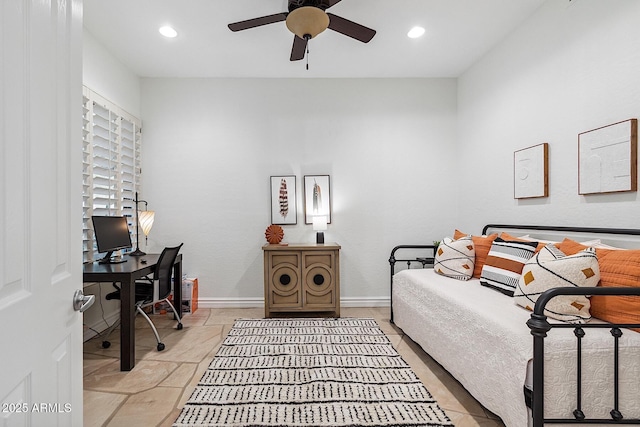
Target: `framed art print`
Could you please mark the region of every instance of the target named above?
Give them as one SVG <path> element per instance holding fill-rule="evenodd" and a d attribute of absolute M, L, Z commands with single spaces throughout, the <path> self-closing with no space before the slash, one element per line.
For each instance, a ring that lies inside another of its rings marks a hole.
<path fill-rule="evenodd" d="M 514 199 L 520 199 L 546 197 L 548 196 L 548 144 L 545 143 L 520 150 L 514 152 Z"/>
<path fill-rule="evenodd" d="M 631 191 L 637 191 L 637 119 L 631 119 L 578 134 L 578 191 L 579 195 Z"/>
<path fill-rule="evenodd" d="M 270 176 L 271 200 L 271 223 L 279 225 L 297 224 L 297 211 L 296 188 L 296 176 Z"/>
<path fill-rule="evenodd" d="M 305 224 L 313 224 L 313 216 L 326 216 L 328 225 L 331 221 L 331 196 L 330 179 L 329 175 L 304 175 L 304 182 Z"/>

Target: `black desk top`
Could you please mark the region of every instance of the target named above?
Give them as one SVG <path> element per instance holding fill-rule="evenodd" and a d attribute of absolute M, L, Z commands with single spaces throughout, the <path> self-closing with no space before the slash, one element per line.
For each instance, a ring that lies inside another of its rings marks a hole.
<path fill-rule="evenodd" d="M 101 264 L 97 261 L 90 263 L 83 264 L 83 281 L 98 281 L 102 280 L 108 276 L 110 281 L 119 278 L 131 277 L 131 275 L 142 276 L 152 273 L 159 258 L 160 254 L 148 254 L 143 256 L 135 257 L 127 255 L 124 256 L 125 262 L 114 264 Z M 179 253 L 175 262 L 181 262 L 183 256 Z M 141 262 L 146 259 L 146 263 Z"/>

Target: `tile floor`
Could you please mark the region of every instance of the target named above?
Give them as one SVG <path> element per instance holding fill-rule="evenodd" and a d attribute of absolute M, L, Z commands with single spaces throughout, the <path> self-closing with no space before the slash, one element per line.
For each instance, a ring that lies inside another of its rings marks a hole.
<path fill-rule="evenodd" d="M 101 426 L 115 427 L 122 426 L 171 426 L 181 409 L 217 351 L 223 339 L 237 318 L 260 318 L 264 316 L 263 309 L 250 308 L 246 309 L 199 309 L 193 314 L 187 314 L 183 320 L 184 330 L 176 330 L 174 321 L 165 316 L 154 316 L 153 319 L 166 346 L 164 351 L 158 353 L 154 336 L 145 320 L 139 315 L 136 320 L 136 367 L 129 372 L 119 372 L 119 331 L 114 331 L 110 338 L 112 345 L 107 349 L 102 348 L 102 339 L 95 338 L 84 343 L 84 427 Z M 374 317 L 401 355 L 423 382 L 457 427 L 481 426 L 486 427 L 505 427 L 499 419 L 481 406 L 464 388 L 436 363 L 415 343 L 389 322 L 389 308 L 342 308 L 342 317 Z"/>

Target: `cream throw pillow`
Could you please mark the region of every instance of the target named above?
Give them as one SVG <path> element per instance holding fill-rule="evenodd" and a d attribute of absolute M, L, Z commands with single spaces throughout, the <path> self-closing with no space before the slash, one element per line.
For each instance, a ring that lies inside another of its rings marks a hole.
<path fill-rule="evenodd" d="M 475 251 L 474 247 L 474 243 L 470 235 L 453 241 L 450 237 L 445 237 L 440 244 L 436 252 L 434 264 L 434 271 L 442 275 L 460 280 L 467 280 L 472 277 L 474 270 Z"/>
<path fill-rule="evenodd" d="M 567 256 L 554 245 L 547 245 L 526 263 L 514 294 L 515 303 L 532 311 L 539 296 L 546 290 L 559 287 L 596 287 L 600 279 L 600 274 L 597 257 L 594 249 L 588 248 L 574 255 Z M 590 319 L 590 300 L 585 296 L 561 295 L 552 299 L 547 303 L 544 314 L 549 317 L 572 323 L 584 323 Z"/>

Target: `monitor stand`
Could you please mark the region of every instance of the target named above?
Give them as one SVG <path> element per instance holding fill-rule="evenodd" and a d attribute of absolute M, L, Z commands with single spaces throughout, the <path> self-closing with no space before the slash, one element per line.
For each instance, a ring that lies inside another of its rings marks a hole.
<path fill-rule="evenodd" d="M 109 251 L 103 258 L 98 261 L 99 264 L 116 264 L 123 263 L 127 261 L 124 257 L 112 257 L 113 253 L 113 251 Z"/>

